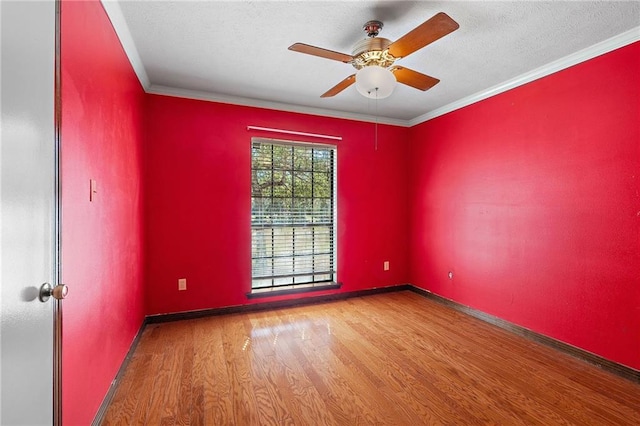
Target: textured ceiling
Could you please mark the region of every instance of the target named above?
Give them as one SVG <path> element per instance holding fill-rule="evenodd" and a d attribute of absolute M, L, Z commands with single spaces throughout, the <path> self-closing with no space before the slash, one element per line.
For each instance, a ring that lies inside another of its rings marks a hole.
<path fill-rule="evenodd" d="M 124 21 L 112 20 L 121 38 L 126 31 L 125 22 L 150 83 L 147 89 L 152 92 L 171 92 L 176 88 L 209 97 L 260 105 L 273 102 L 292 109 L 320 109 L 347 115 L 362 114 L 407 122 L 468 97 L 625 32 L 640 33 L 640 2 L 580 1 L 441 2 L 375 1 L 121 1 L 119 3 Z M 461 25 L 458 30 L 396 63 L 440 79 L 440 83 L 426 93 L 400 84 L 389 98 L 376 102 L 360 96 L 353 85 L 333 98 L 320 99 L 321 94 L 355 71 L 351 65 L 289 51 L 287 46 L 300 42 L 350 54 L 354 43 L 366 37 L 361 28 L 366 21 L 376 19 L 384 22 L 380 36 L 394 41 L 440 11 L 447 13 Z"/>

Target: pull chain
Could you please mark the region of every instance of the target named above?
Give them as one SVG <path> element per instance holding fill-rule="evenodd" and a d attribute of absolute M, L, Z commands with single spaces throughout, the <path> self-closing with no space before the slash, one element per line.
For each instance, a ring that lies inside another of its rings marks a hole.
<path fill-rule="evenodd" d="M 378 89 L 376 86 L 375 91 L 375 137 L 374 148 L 376 152 L 378 149 Z"/>
<path fill-rule="evenodd" d="M 378 95 L 378 89 L 377 87 L 368 92 L 369 95 L 374 89 L 375 91 L 375 96 L 374 100 L 375 106 L 375 114 L 374 135 L 374 150 L 377 151 L 378 149 Z M 370 111 L 370 104 L 369 102 L 368 108 Z M 368 97 L 369 101 L 372 98 Z"/>

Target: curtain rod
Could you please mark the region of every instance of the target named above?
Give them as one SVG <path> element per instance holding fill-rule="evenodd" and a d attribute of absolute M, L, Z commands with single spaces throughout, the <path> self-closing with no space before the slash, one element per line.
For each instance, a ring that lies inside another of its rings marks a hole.
<path fill-rule="evenodd" d="M 254 126 L 247 126 L 247 130 L 256 130 L 269 132 L 286 134 L 302 136 L 307 136 L 326 139 L 335 140 L 342 140 L 342 136 L 335 136 L 318 134 L 286 130 L 270 128 Z"/>

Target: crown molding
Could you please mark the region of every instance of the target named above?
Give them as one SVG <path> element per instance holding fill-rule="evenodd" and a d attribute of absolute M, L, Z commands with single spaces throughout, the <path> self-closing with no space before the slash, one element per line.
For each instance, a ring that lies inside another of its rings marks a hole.
<path fill-rule="evenodd" d="M 365 114 L 354 113 L 283 103 L 240 97 L 224 95 L 209 92 L 192 90 L 151 84 L 129 29 L 128 25 L 117 0 L 101 0 L 104 9 L 107 14 L 133 69 L 146 93 L 223 103 L 299 113 L 368 122 L 406 127 L 410 126 L 408 120 L 397 119 Z"/>
<path fill-rule="evenodd" d="M 414 126 L 445 114 L 507 91 L 583 62 L 640 40 L 640 26 L 639 26 L 591 46 L 547 64 L 509 80 L 431 111 L 408 121 L 410 127 Z"/>
<path fill-rule="evenodd" d="M 100 0 L 113 26 L 127 56 L 140 82 L 147 93 L 238 105 L 337 118 L 407 127 L 411 127 L 528 83 L 596 57 L 640 40 L 640 25 L 632 29 L 516 77 L 494 86 L 435 109 L 409 120 L 396 119 L 365 114 L 354 113 L 276 102 L 177 88 L 151 84 L 117 0 Z"/>
<path fill-rule="evenodd" d="M 382 117 L 378 117 L 371 115 L 340 111 L 283 103 L 240 97 L 224 95 L 201 91 L 157 85 L 151 85 L 145 92 L 152 94 L 169 96 L 229 104 L 261 108 L 281 111 L 315 115 L 326 117 L 344 119 L 367 122 L 407 127 L 409 126 L 409 122 L 405 120 Z"/>
<path fill-rule="evenodd" d="M 133 69 L 145 91 L 150 87 L 150 81 L 131 34 L 128 25 L 117 0 L 101 0 L 102 5 L 110 21 L 131 64 Z"/>

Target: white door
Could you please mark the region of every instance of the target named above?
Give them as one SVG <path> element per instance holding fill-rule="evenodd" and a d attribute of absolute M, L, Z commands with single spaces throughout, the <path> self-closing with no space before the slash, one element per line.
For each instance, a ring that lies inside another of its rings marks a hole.
<path fill-rule="evenodd" d="M 56 37 L 56 3 L 52 1 L 1 1 L 0 6 L 0 41 L 1 45 L 0 92 L 0 200 L 0 425 L 43 425 L 60 424 L 56 417 L 60 409 L 54 407 L 54 389 L 59 389 L 55 364 L 59 365 L 59 354 L 54 347 L 54 336 L 60 335 L 61 302 L 52 298 L 45 303 L 40 300 L 39 293 L 42 283 L 56 283 L 58 258 L 59 211 L 57 191 L 58 179 L 55 101 Z"/>

